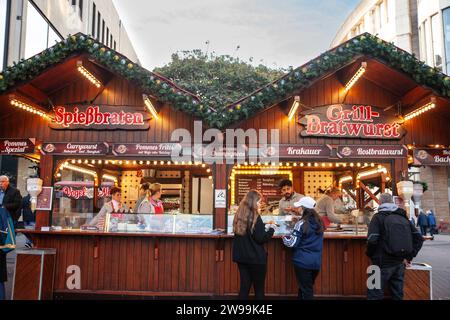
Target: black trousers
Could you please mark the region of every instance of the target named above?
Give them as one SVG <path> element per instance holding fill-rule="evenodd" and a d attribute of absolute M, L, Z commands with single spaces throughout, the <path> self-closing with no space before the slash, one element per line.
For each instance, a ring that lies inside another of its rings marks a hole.
<path fill-rule="evenodd" d="M 313 287 L 314 287 L 315 280 L 319 274 L 319 270 L 305 269 L 295 266 L 294 267 L 297 281 L 299 289 L 298 292 L 298 298 L 302 300 L 310 300 L 314 299 Z"/>
<path fill-rule="evenodd" d="M 265 281 L 267 266 L 265 265 L 250 264 L 246 264 L 238 263 L 238 265 L 240 276 L 240 284 L 239 299 L 248 299 L 250 290 L 253 285 L 256 299 L 264 299 Z"/>
<path fill-rule="evenodd" d="M 389 267 L 382 267 L 380 271 L 381 271 L 380 280 L 381 288 L 368 289 L 367 300 L 382 300 L 384 297 L 384 289 L 388 283 L 392 294 L 392 300 L 402 300 L 404 295 L 403 291 L 404 279 L 405 266 L 402 262 L 400 265 Z"/>

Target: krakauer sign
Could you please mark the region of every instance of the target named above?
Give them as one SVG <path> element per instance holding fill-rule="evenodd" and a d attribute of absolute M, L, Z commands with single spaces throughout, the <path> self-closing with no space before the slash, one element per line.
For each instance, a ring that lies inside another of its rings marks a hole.
<path fill-rule="evenodd" d="M 53 120 L 49 125 L 51 129 L 70 130 L 86 130 L 90 129 L 97 130 L 145 130 L 149 129 L 149 125 L 148 121 L 150 118 L 149 114 L 145 112 L 143 108 L 133 107 L 128 106 L 124 107 L 116 106 L 59 106 L 54 109 L 54 115 Z"/>
<path fill-rule="evenodd" d="M 399 123 L 397 118 L 393 116 L 386 116 L 381 109 L 376 108 L 372 106 L 336 104 L 334 105 L 325 106 L 314 108 L 313 110 L 303 111 L 298 123 L 305 127 L 301 132 L 301 136 L 315 136 L 341 138 L 359 138 L 382 139 L 399 139 L 406 133 Z"/>

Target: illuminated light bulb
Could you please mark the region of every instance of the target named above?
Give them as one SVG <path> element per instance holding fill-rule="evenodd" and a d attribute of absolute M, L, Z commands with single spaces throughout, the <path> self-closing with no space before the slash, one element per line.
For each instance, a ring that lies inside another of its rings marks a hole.
<path fill-rule="evenodd" d="M 209 169 L 206 170 L 208 173 L 211 172 L 211 169 L 207 168 Z"/>
<path fill-rule="evenodd" d="M 267 162 L 265 162 L 265 166 L 268 166 L 270 164 Z"/>
<path fill-rule="evenodd" d="M 93 160 L 92 159 L 91 164 L 95 164 L 95 160 Z"/>
<path fill-rule="evenodd" d="M 261 162 L 258 162 L 257 165 L 260 166 L 261 166 Z"/>
<path fill-rule="evenodd" d="M 294 161 L 293 166 L 296 167 L 297 165 L 296 161 L 295 163 Z"/>
<path fill-rule="evenodd" d="M 308 163 L 307 166 L 310 167 L 313 165 L 310 163 Z"/>
<path fill-rule="evenodd" d="M 82 61 L 78 61 L 77 63 L 78 67 L 79 68 L 77 68 L 81 75 L 82 75 L 89 81 L 98 88 L 100 88 L 101 84 L 101 82 L 92 74 L 82 65 Z"/>
<path fill-rule="evenodd" d="M 339 163 L 336 163 L 336 168 L 338 168 L 340 166 Z"/>
<path fill-rule="evenodd" d="M 105 160 L 105 165 L 108 165 L 109 163 L 109 161 L 107 160 Z"/>
<path fill-rule="evenodd" d="M 136 165 L 137 163 L 138 162 L 134 160 L 132 163 L 134 164 L 132 165 Z"/>
<path fill-rule="evenodd" d="M 206 166 L 206 164 L 203 163 L 202 166 L 204 169 Z"/>
<path fill-rule="evenodd" d="M 171 165 L 171 161 L 167 161 L 167 165 Z"/>
<path fill-rule="evenodd" d="M 354 167 L 354 163 L 350 163 L 350 167 Z"/>
<path fill-rule="evenodd" d="M 177 165 L 180 163 L 177 161 L 175 161 L 174 164 Z"/>
<path fill-rule="evenodd" d="M 314 167 L 318 167 L 318 163 L 314 163 Z"/>
<path fill-rule="evenodd" d="M 184 165 L 185 165 L 185 161 L 182 161 L 181 164 Z"/>
<path fill-rule="evenodd" d="M 127 160 L 125 162 L 126 165 L 129 165 L 130 162 Z"/>
<path fill-rule="evenodd" d="M 146 164 L 149 165 L 150 165 L 150 161 L 146 161 Z"/>
<path fill-rule="evenodd" d="M 321 166 L 324 167 L 327 165 L 324 163 L 322 163 Z"/>
<path fill-rule="evenodd" d="M 207 177 L 211 180 L 212 180 L 212 176 Z"/>
<path fill-rule="evenodd" d="M 357 167 L 361 167 L 361 163 L 357 163 Z"/>

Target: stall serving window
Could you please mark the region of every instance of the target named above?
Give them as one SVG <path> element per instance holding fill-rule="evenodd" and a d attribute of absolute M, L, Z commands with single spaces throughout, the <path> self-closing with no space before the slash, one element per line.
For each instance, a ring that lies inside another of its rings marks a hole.
<path fill-rule="evenodd" d="M 329 232 L 365 232 L 372 217 L 379 205 L 378 200 L 379 193 L 392 193 L 391 163 L 335 162 L 305 162 L 291 161 L 274 165 L 257 163 L 246 163 L 242 165 L 235 165 L 232 170 L 229 187 L 230 193 L 230 202 L 227 233 L 232 233 L 233 219 L 240 202 L 248 191 L 255 189 L 263 195 L 263 203 L 261 209 L 262 218 L 265 223 L 274 222 L 279 226 L 276 233 L 281 234 L 289 233 L 294 225 L 295 220 L 292 215 L 281 211 L 278 204 L 283 197 L 280 191 L 279 184 L 283 179 L 292 181 L 294 191 L 299 194 L 309 196 L 318 201 L 332 188 L 338 188 L 341 192 L 341 196 L 334 200 L 334 212 L 342 223 L 338 224 L 332 223 L 328 229 Z"/>
<path fill-rule="evenodd" d="M 167 233 L 209 233 L 213 231 L 213 182 L 211 170 L 206 164 L 187 162 L 173 162 L 165 160 L 136 160 L 60 159 L 55 172 L 54 197 L 52 223 L 55 228 L 68 229 L 96 230 L 110 232 L 144 232 Z M 140 204 L 147 201 L 149 206 Z M 115 196 L 115 191 L 121 195 Z"/>

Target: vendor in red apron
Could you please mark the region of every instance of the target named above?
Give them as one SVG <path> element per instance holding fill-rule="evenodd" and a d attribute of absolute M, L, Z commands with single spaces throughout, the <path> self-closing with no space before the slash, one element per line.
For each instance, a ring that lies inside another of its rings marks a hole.
<path fill-rule="evenodd" d="M 332 223 L 341 224 L 342 222 L 335 213 L 335 200 L 341 196 L 341 192 L 339 188 L 333 188 L 327 191 L 317 202 L 315 209 L 320 216 L 326 228 Z"/>
<path fill-rule="evenodd" d="M 149 191 L 149 200 L 153 210 L 152 211 L 151 213 L 158 214 L 164 214 L 164 210 L 162 201 L 161 200 L 162 191 L 162 187 L 160 183 L 155 183 L 150 186 Z"/>
<path fill-rule="evenodd" d="M 111 195 L 111 201 L 104 204 L 100 211 L 89 223 L 90 226 L 96 226 L 100 230 L 104 230 L 106 216 L 107 214 L 120 213 L 125 213 L 129 211 L 125 204 L 122 203 L 121 198 L 121 189 L 117 187 L 112 187 L 110 191 Z"/>

